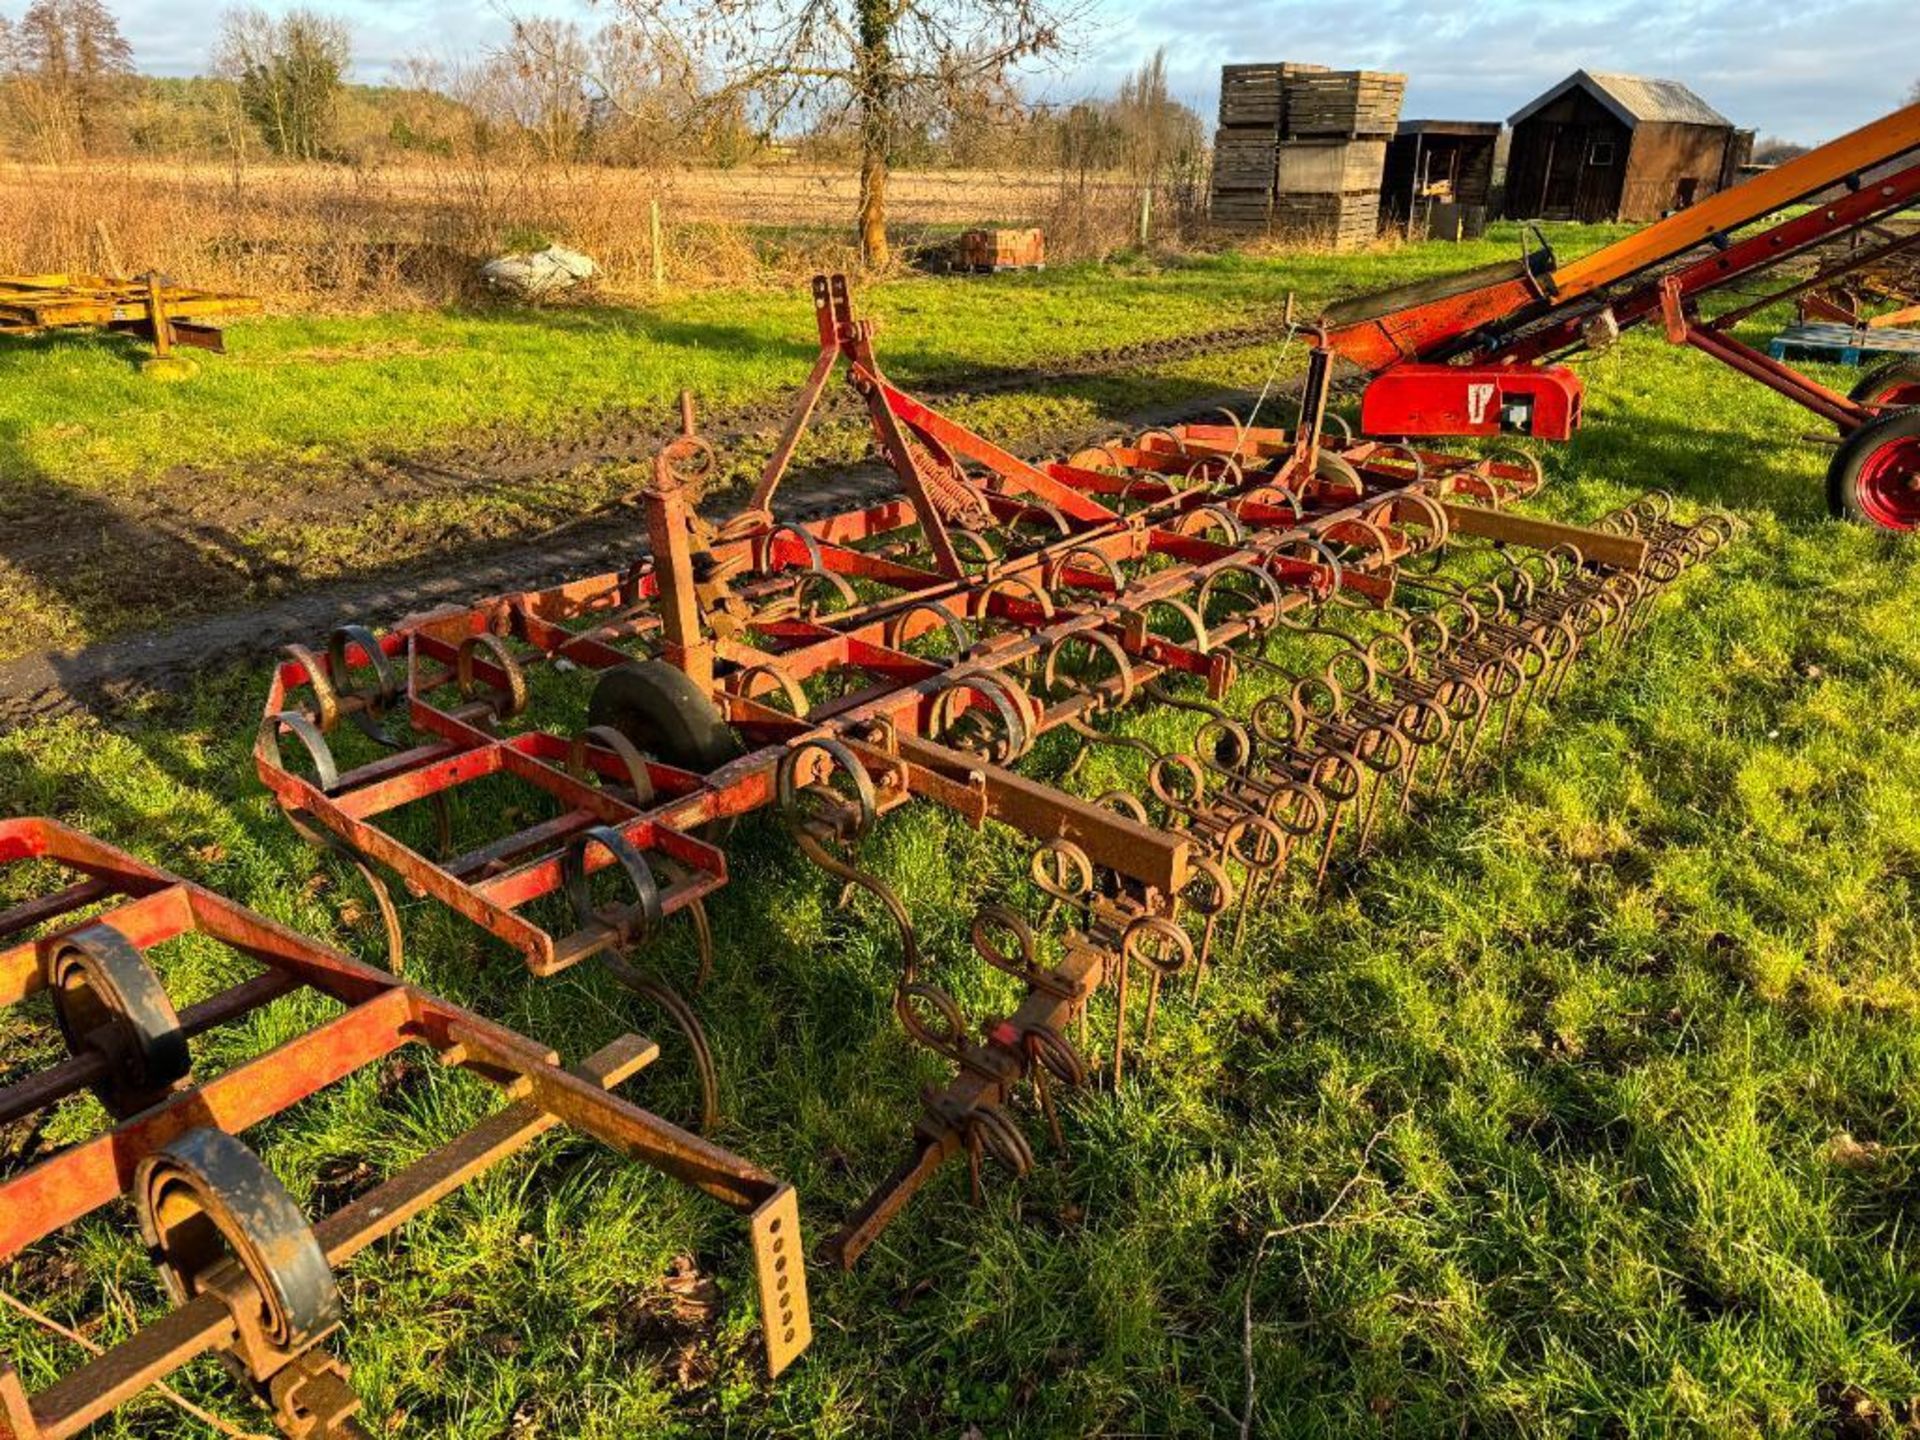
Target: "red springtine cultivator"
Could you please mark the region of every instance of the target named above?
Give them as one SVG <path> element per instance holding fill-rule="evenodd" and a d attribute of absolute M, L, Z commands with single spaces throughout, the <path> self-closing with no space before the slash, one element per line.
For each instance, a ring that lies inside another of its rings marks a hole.
<path fill-rule="evenodd" d="M 1108 1068 L 1120 1074 L 1130 1033 L 1148 1032 L 1168 976 L 1200 973 L 1253 907 L 1312 890 L 1419 796 L 1473 774 L 1561 684 L 1577 655 L 1631 636 L 1660 588 L 1731 535 L 1723 518 L 1682 525 L 1658 497 L 1583 529 L 1511 512 L 1542 480 L 1526 456 L 1460 459 L 1378 442 L 1322 443 L 1329 364 L 1316 357 L 1295 433 L 1225 419 L 1158 430 L 1049 463 L 1029 464 L 891 386 L 838 278 L 815 281 L 821 357 L 747 509 L 716 528 L 690 511 L 686 487 L 714 463 L 692 426 L 659 457 L 646 504 L 652 558 L 620 571 L 409 619 L 383 635 L 345 627 L 318 653 L 295 649 L 275 675 L 255 753 L 259 775 L 303 827 L 489 929 L 545 974 L 598 955 L 661 998 L 700 1045 L 688 997 L 621 957 L 680 911 L 706 936 L 702 900 L 727 881 L 724 821 L 773 808 L 818 865 L 881 901 L 899 928 L 904 960 L 895 1006 L 909 1034 L 954 1063 L 954 1083 L 928 1099 L 911 1155 L 829 1247 L 849 1264 L 946 1157 L 991 1155 L 1022 1171 L 1032 1155 L 1007 1101 L 1030 1082 L 1050 1123 L 1055 1086 L 1083 1081 L 1097 1066 L 1067 1034 L 1099 993 L 1116 1006 Z M 877 817 L 918 797 L 1031 838 L 1033 879 L 1052 904 L 1039 926 L 999 904 L 982 909 L 973 934 L 979 959 L 1025 984 L 1015 1013 L 976 1027 L 927 975 L 906 907 L 856 856 Z M 827 381 L 843 361 L 902 492 L 896 499 L 803 525 L 775 518 L 774 495 Z M 1130 766 L 1131 788 L 1080 795 L 1067 756 L 1097 751 Z"/>
<path fill-rule="evenodd" d="M 176 1308 L 30 1397 L 16 1368 L 0 1360 L 0 1437 L 40 1440 L 72 1435 L 203 1354 L 219 1352 L 270 1408 L 289 1437 L 360 1437 L 359 1401 L 326 1341 L 344 1317 L 333 1270 L 463 1183 L 502 1161 L 557 1124 L 572 1127 L 749 1215 L 770 1372 L 778 1374 L 806 1347 L 811 1335 L 795 1194 L 768 1173 L 610 1092 L 657 1056 L 653 1043 L 628 1035 L 568 1070 L 533 1042 L 50 820 L 0 821 L 0 867 L 46 862 L 65 876 L 62 887 L 0 913 L 0 1004 L 47 992 L 71 1058 L 0 1090 L 0 1125 L 23 1120 L 89 1090 L 115 1118 L 112 1128 L 0 1180 L 0 1261 L 7 1261 L 118 1199 L 129 1199 Z M 499 1087 L 509 1103 L 472 1129 L 312 1224 L 240 1134 L 403 1048 L 470 1071 Z M 270 1051 L 204 1081 L 194 1077 L 194 1040 L 301 990 L 337 1000 L 342 1013 Z M 257 975 L 178 1011 L 148 952 L 189 933 L 209 937 L 259 965 Z"/>

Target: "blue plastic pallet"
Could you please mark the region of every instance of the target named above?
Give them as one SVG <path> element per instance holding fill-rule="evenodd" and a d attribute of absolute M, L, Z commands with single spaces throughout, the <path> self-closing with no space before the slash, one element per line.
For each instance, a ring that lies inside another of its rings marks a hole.
<path fill-rule="evenodd" d="M 1834 323 L 1808 323 L 1791 326 L 1773 339 L 1769 348 L 1773 359 L 1809 358 L 1854 366 L 1888 356 L 1920 356 L 1920 331 L 1893 329 L 1870 329 Z"/>

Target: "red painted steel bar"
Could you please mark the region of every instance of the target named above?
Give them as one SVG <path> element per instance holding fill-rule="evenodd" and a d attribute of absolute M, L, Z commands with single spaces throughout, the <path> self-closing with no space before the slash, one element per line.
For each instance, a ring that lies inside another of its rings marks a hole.
<path fill-rule="evenodd" d="M 18 1119 L 90 1086 L 121 1116 L 104 1134 L 67 1146 L 0 1182 L 0 1262 L 126 1195 L 149 1223 L 144 1177 L 188 1154 L 226 1157 L 201 1174 L 201 1206 L 239 1262 L 220 1272 L 150 1236 L 164 1266 L 187 1287 L 210 1286 L 112 1350 L 28 1397 L 16 1369 L 0 1360 L 0 1438 L 34 1440 L 71 1435 L 201 1354 L 224 1349 L 239 1358 L 289 1436 L 360 1436 L 347 1374 L 322 1344 L 338 1320 L 281 1340 L 259 1322 L 267 1294 L 307 1294 L 319 1272 L 299 1269 L 308 1246 L 331 1268 L 554 1125 L 565 1124 L 748 1215 L 770 1372 L 776 1375 L 805 1349 L 810 1337 L 797 1208 L 790 1188 L 748 1162 L 609 1092 L 658 1054 L 651 1042 L 628 1036 L 570 1072 L 541 1046 L 236 905 L 48 820 L 0 820 L 0 867 L 42 860 L 83 879 L 0 912 L 0 1002 L 13 1003 L 49 987 L 71 1051 L 69 1060 L 0 1090 L 0 1116 Z M 241 1196 L 272 1182 L 235 1138 L 396 1050 L 415 1045 L 508 1091 L 513 1103 L 315 1227 Z M 343 1013 L 208 1080 L 192 1076 L 189 1041 L 305 986 L 342 1003 Z M 262 965 L 261 972 L 174 1015 L 146 952 L 186 934 L 203 934 Z M 140 1078 L 126 1069 L 133 1054 L 146 1056 Z M 74 954 L 88 956 L 93 969 L 71 970 Z"/>

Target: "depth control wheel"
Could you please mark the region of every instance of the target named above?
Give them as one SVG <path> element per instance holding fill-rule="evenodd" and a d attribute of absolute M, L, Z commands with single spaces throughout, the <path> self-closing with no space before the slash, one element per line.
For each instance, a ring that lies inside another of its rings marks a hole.
<path fill-rule="evenodd" d="M 93 1088 L 105 1107 L 120 1119 L 156 1104 L 190 1071 L 189 1047 L 176 1012 L 160 980 L 139 949 L 119 931 L 98 922 L 73 933 L 54 946 L 46 959 L 46 976 L 58 1025 L 71 1054 L 98 1053 L 107 1065 L 107 1073 Z"/>
<path fill-rule="evenodd" d="M 1889 412 L 1861 427 L 1841 445 L 1830 466 L 1828 481 L 1829 508 L 1835 516 L 1868 523 L 1896 532 L 1910 532 L 1920 527 L 1920 407 Z"/>
<path fill-rule="evenodd" d="M 261 1339 L 280 1357 L 306 1349 L 340 1323 L 341 1307 L 336 1281 L 311 1227 L 284 1187 L 247 1145 L 218 1129 L 197 1126 L 140 1160 L 131 1189 L 143 1234 L 170 1294 L 182 1305 L 209 1288 L 230 1261 L 236 1263 L 252 1283 L 258 1298 L 259 1314 L 235 1319 L 256 1321 Z M 253 1358 L 256 1375 L 270 1368 Z"/>
<path fill-rule="evenodd" d="M 589 700 L 588 727 L 608 726 L 626 737 L 645 755 L 665 765 L 701 773 L 710 772 L 741 754 L 738 738 L 710 697 L 683 672 L 661 659 L 615 666 L 601 675 Z"/>
<path fill-rule="evenodd" d="M 1897 358 L 1878 365 L 1864 373 L 1849 393 L 1849 398 L 1859 404 L 1883 407 L 1903 407 L 1920 406 L 1920 358 Z"/>

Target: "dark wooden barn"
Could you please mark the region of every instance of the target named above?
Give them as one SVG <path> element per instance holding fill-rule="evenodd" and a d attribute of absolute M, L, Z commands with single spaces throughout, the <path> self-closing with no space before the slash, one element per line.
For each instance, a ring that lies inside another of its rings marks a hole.
<path fill-rule="evenodd" d="M 1506 212 L 1509 217 L 1588 221 L 1650 221 L 1714 193 L 1728 184 L 1736 168 L 1728 163 L 1738 134 L 1732 122 L 1679 82 L 1581 70 L 1515 114 L 1506 185 Z"/>
<path fill-rule="evenodd" d="M 1383 222 L 1398 226 L 1423 219 L 1430 204 L 1455 205 L 1483 214 L 1491 199 L 1496 156 L 1503 126 L 1498 122 L 1421 120 L 1402 121 L 1387 149 L 1381 198 Z"/>

